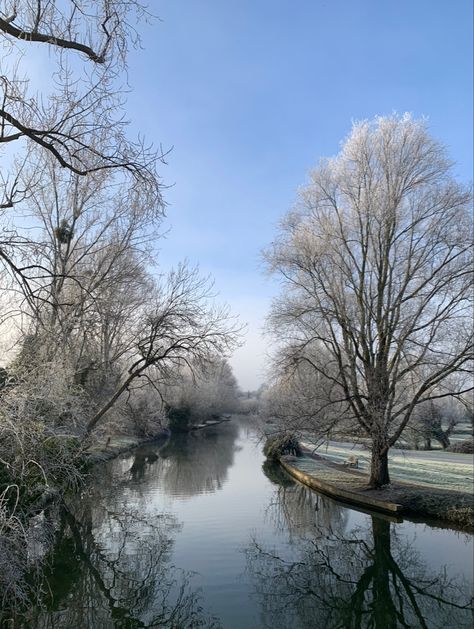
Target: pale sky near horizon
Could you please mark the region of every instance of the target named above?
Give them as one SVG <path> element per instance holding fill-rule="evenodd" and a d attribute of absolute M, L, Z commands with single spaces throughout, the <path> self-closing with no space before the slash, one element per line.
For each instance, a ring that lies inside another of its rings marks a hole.
<path fill-rule="evenodd" d="M 164 192 L 168 205 L 166 227 L 171 228 L 167 238 L 157 243 L 161 263 L 165 268 L 185 257 L 213 275 L 220 295 L 249 327 L 246 344 L 231 361 L 242 389 L 255 389 L 263 381 L 267 340 L 261 339 L 261 328 L 278 285 L 262 273 L 261 250 L 272 241 L 278 221 L 294 202 L 298 186 L 304 184 L 309 170 L 322 157 L 336 154 L 353 121 L 407 110 L 417 117 L 428 116 L 431 133 L 448 146 L 459 180 L 472 181 L 472 6 L 470 0 L 389 0 L 382 2 L 374 0 L 241 0 L 237 2 L 210 0 L 157 0 L 149 6 L 160 19 L 143 30 L 143 49 L 131 54 L 127 108 L 134 130 L 166 149 L 173 148 L 161 173 L 165 184 L 172 186 Z"/>
<path fill-rule="evenodd" d="M 261 251 L 273 241 L 279 220 L 295 201 L 297 189 L 306 182 L 308 172 L 322 157 L 335 156 L 353 121 L 409 111 L 416 117 L 427 116 L 431 134 L 447 146 L 457 178 L 467 183 L 473 180 L 473 12 L 471 0 L 252 0 L 149 0 L 149 7 L 158 19 L 139 27 L 143 48 L 130 53 L 126 113 L 131 122 L 130 132 L 171 151 L 161 171 L 167 208 L 166 237 L 156 241 L 158 268 L 164 272 L 185 258 L 215 278 L 215 290 L 248 327 L 244 346 L 230 360 L 242 389 L 257 389 L 265 377 L 269 339 L 262 338 L 262 327 L 279 284 L 264 274 Z M 44 86 L 47 52 L 41 45 L 29 65 L 30 75 L 38 90 Z"/>

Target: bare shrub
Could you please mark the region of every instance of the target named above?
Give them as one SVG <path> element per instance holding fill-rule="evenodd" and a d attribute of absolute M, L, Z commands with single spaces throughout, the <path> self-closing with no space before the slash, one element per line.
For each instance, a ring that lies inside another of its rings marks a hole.
<path fill-rule="evenodd" d="M 296 436 L 292 434 L 282 434 L 268 439 L 264 447 L 264 453 L 267 458 L 271 460 L 279 460 L 280 457 L 286 455 L 301 456 L 302 451 Z"/>

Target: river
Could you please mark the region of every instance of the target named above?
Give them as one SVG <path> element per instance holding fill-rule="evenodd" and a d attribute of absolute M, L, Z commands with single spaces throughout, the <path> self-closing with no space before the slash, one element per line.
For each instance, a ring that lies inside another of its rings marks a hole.
<path fill-rule="evenodd" d="M 394 521 L 345 507 L 296 483 L 278 468 L 265 464 L 252 418 L 234 418 L 228 423 L 187 435 L 177 435 L 168 442 L 144 446 L 96 468 L 85 492 L 73 500 L 70 508 L 61 518 L 55 550 L 43 584 L 42 604 L 31 608 L 27 627 L 59 629 L 92 629 L 158 627 L 182 629 L 194 627 L 222 627 L 226 629 L 373 627 L 472 627 L 472 610 L 468 607 L 473 581 L 473 536 L 420 523 Z"/>

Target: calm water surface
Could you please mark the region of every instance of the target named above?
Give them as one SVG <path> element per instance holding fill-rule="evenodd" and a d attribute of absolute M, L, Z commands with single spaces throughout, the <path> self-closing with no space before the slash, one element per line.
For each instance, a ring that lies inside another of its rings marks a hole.
<path fill-rule="evenodd" d="M 62 519 L 58 542 L 47 581 L 46 613 L 32 608 L 29 626 L 53 629 L 167 627 L 181 629 L 193 627 L 223 627 L 227 629 L 277 628 L 396 627 L 472 627 L 473 536 L 410 522 L 398 523 L 349 509 L 290 480 L 280 469 L 265 465 L 251 419 L 234 418 L 230 423 L 142 448 L 98 468 L 87 492 L 78 498 Z"/>

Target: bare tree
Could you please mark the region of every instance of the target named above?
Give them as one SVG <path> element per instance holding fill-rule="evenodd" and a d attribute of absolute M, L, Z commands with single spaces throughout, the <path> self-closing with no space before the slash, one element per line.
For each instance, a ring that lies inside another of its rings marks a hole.
<path fill-rule="evenodd" d="M 215 306 L 213 299 L 212 289 L 207 278 L 200 277 L 197 269 L 181 264 L 176 271 L 170 272 L 165 282 L 156 290 L 156 294 L 150 305 L 144 307 L 141 320 L 129 366 L 115 392 L 90 420 L 86 432 L 90 433 L 99 422 L 137 378 L 144 377 L 157 388 L 185 365 L 192 369 L 194 365 L 212 361 L 216 353 L 224 356 L 237 346 L 241 327 L 231 318 L 227 308 Z"/>
<path fill-rule="evenodd" d="M 133 143 L 125 137 L 126 124 L 122 117 L 120 91 L 116 88 L 118 75 L 126 66 L 128 47 L 140 41 L 132 22 L 147 15 L 145 5 L 138 0 L 104 0 L 93 3 L 87 0 L 47 0 L 43 2 L 4 0 L 0 12 L 0 31 L 3 35 L 4 54 L 0 74 L 3 95 L 0 110 L 0 139 L 3 144 L 25 139 L 49 152 L 64 167 L 79 175 L 83 175 L 103 169 L 120 168 L 130 172 L 139 180 L 146 181 L 158 192 L 156 174 L 154 168 L 158 154 L 149 151 L 142 142 Z M 36 44 L 45 44 L 51 48 L 54 62 L 54 85 L 49 92 L 36 95 L 29 93 L 29 79 L 25 80 L 21 73 L 21 52 L 32 55 Z M 71 53 L 81 60 L 80 64 L 71 63 Z M 4 205 L 14 203 L 14 195 L 6 198 Z M 108 142 L 97 142 L 98 137 Z M 17 185 L 10 188 L 14 193 Z"/>
<path fill-rule="evenodd" d="M 18 304 L 21 311 L 30 315 L 28 329 L 47 350 L 47 360 L 53 360 L 51 352 L 63 355 L 67 353 L 77 369 L 85 361 L 92 359 L 105 372 L 130 348 L 137 308 L 145 301 L 152 282 L 146 270 L 151 260 L 151 244 L 162 216 L 135 192 L 117 183 L 107 170 L 82 177 L 62 169 L 54 159 L 40 153 L 34 166 L 42 169 L 42 185 L 34 189 L 24 206 L 23 215 L 28 227 L 28 234 L 23 244 L 10 252 L 23 274 L 29 290 L 22 292 Z M 37 358 L 41 354 L 36 346 Z M 27 258 L 22 265 L 22 255 Z"/>
<path fill-rule="evenodd" d="M 329 439 L 344 437 L 350 432 L 353 436 L 359 425 L 347 414 L 347 405 L 339 389 L 328 376 L 334 377 L 335 374 L 329 374 L 330 355 L 323 358 L 324 349 L 320 347 L 313 353 L 310 347 L 306 347 L 306 361 L 294 361 L 294 352 L 300 349 L 290 344 L 282 349 L 274 358 L 268 387 L 262 394 L 260 413 L 271 425 L 265 424 L 265 435 L 287 433 L 298 438 L 311 436 L 314 443 L 321 443 Z M 327 365 L 325 373 L 315 370 L 312 363 L 318 361 Z"/>
<path fill-rule="evenodd" d="M 237 381 L 230 365 L 226 359 L 219 356 L 213 356 L 204 364 L 192 365 L 191 369 L 186 366 L 170 385 L 164 394 L 167 404 L 171 409 L 178 410 L 178 417 L 185 423 L 179 428 L 185 430 L 189 428 L 189 422 L 198 423 L 213 416 L 217 417 L 224 413 L 233 413 L 238 411 L 239 407 L 238 393 L 239 394 Z"/>
<path fill-rule="evenodd" d="M 462 405 L 454 400 L 445 398 L 438 400 L 430 400 L 425 403 L 418 406 L 414 414 L 414 418 L 407 432 L 408 440 L 412 443 L 417 450 L 420 446 L 420 442 L 423 449 L 430 450 L 432 440 L 436 440 L 441 446 L 444 449 L 450 446 L 450 438 L 461 419 L 463 409 Z"/>
<path fill-rule="evenodd" d="M 161 184 L 155 168 L 164 155 L 140 139 L 133 141 L 127 135 L 128 123 L 124 117 L 122 80 L 126 77 L 128 48 L 139 44 L 139 37 L 134 24 L 149 17 L 144 4 L 138 0 L 101 0 L 29 1 L 3 0 L 0 4 L 0 32 L 2 36 L 0 59 L 0 142 L 3 165 L 0 177 L 0 215 L 30 197 L 31 191 L 43 187 L 42 170 L 28 168 L 31 148 L 51 156 L 61 167 L 80 178 L 109 170 L 116 179 L 142 198 L 143 204 L 162 212 Z M 29 281 L 34 270 L 40 275 L 43 270 L 27 262 L 18 264 L 18 256 L 22 258 L 22 247 L 29 242 L 12 227 L 5 227 L 0 235 L 0 261 L 32 302 L 34 298 Z M 51 79 L 44 78 L 38 87 L 32 80 L 30 63 L 38 48 L 49 47 Z"/>
<path fill-rule="evenodd" d="M 281 297 L 274 304 L 269 321 L 273 330 L 289 344 L 288 360 L 296 364 L 305 362 L 328 381 L 336 403 L 344 402 L 348 412 L 372 440 L 371 486 L 382 486 L 389 482 L 387 453 L 410 421 L 417 406 L 431 399 L 460 394 L 472 387 L 466 377 L 472 354 L 471 303 L 472 269 L 470 253 L 471 224 L 469 210 L 471 192 L 454 181 L 444 147 L 430 137 L 425 124 L 405 114 L 356 124 L 337 158 L 324 161 L 312 172 L 310 183 L 300 192 L 301 205 L 284 219 L 279 236 L 267 254 L 270 269 L 281 276 L 284 287 Z"/>

